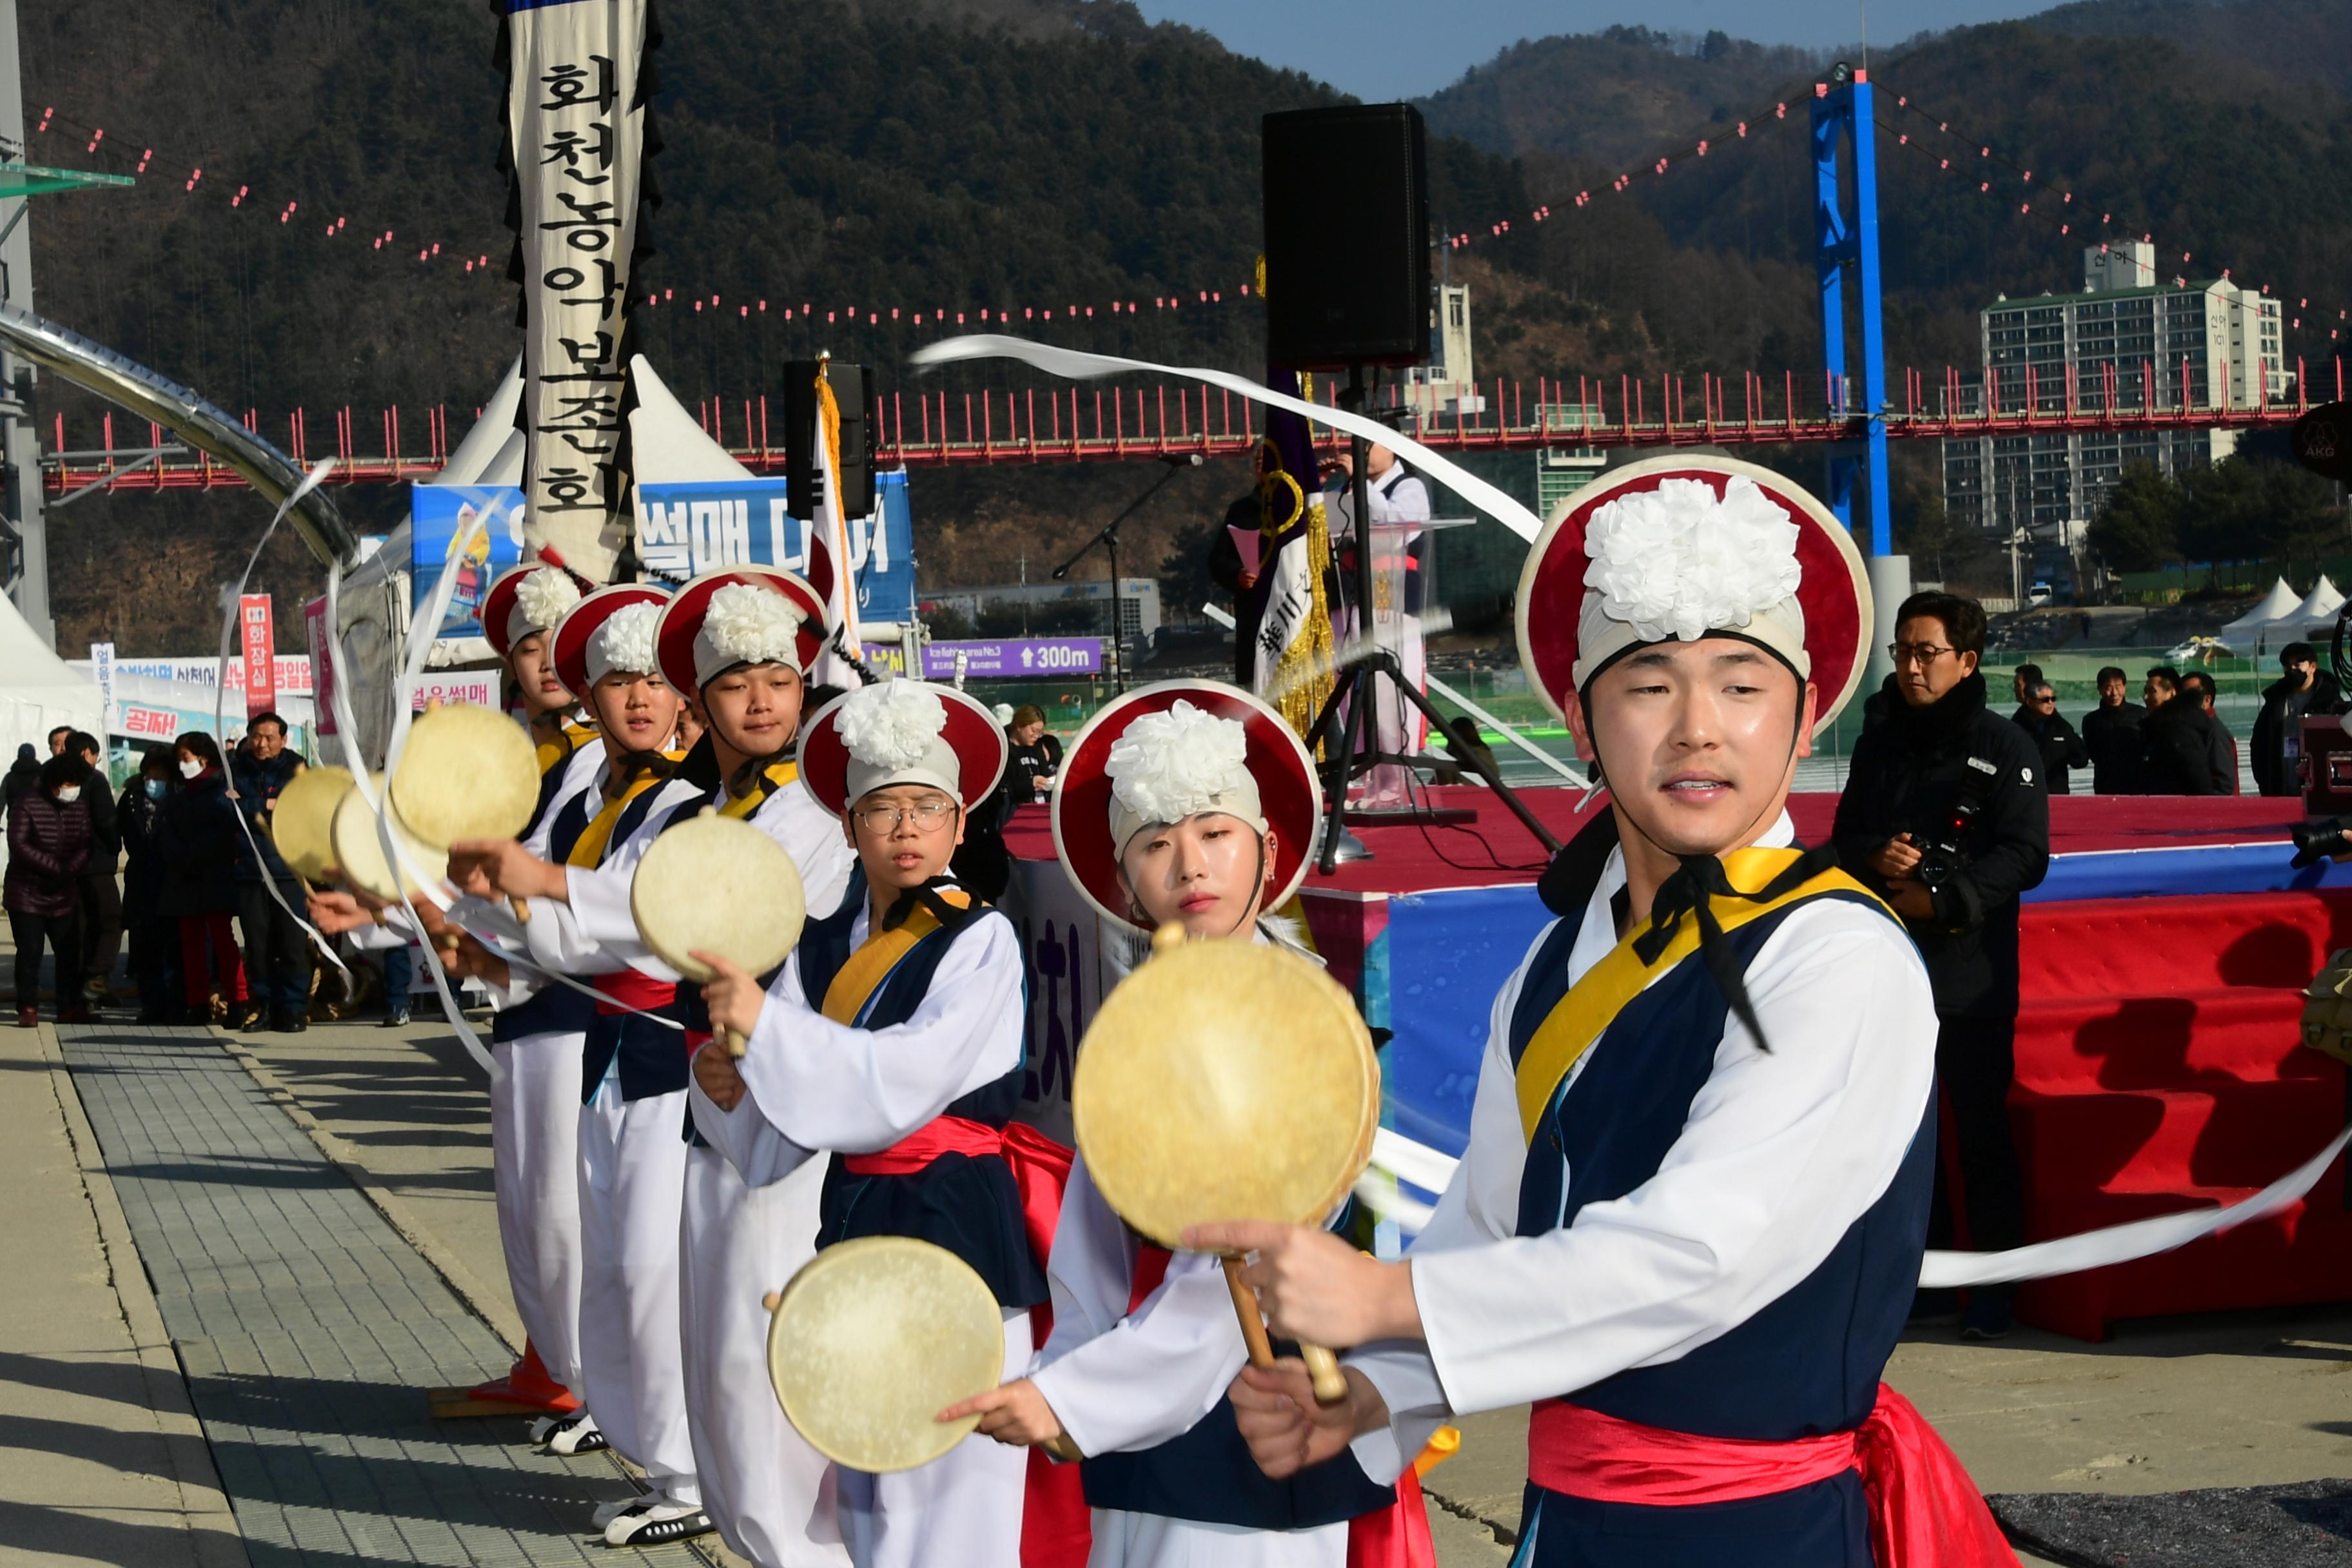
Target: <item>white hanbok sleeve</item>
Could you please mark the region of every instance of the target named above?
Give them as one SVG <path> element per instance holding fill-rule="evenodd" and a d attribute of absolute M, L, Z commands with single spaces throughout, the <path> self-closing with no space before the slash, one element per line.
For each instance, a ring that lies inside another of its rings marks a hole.
<path fill-rule="evenodd" d="M 1727 1332 L 1805 1279 L 1890 1184 L 1919 1127 L 1933 1085 L 1936 1018 L 1925 970 L 1906 936 L 1877 910 L 1823 900 L 1793 910 L 1761 947 L 1746 973 L 1752 1003 L 1771 1049 L 1768 1055 L 1736 1018 L 1727 1021 L 1709 1077 L 1655 1175 L 1619 1199 L 1586 1205 L 1566 1228 L 1516 1237 L 1517 1170 L 1525 1158 L 1500 998 L 1481 1079 L 1472 1152 L 1412 1256 L 1412 1282 L 1434 1384 L 1391 1373 L 1392 1444 L 1359 1440 L 1359 1458 L 1392 1459 L 1433 1411 L 1475 1412 L 1575 1392 L 1630 1368 L 1667 1363 Z M 1390 1396 L 1378 1352 L 1362 1359 L 1366 1374 Z"/>
<path fill-rule="evenodd" d="M 951 1102 L 1017 1068 L 1024 1053 L 1024 970 L 1018 938 L 1010 921 L 991 910 L 960 933 L 942 957 L 924 1001 L 906 1022 L 876 1030 L 836 1024 L 803 1001 L 796 954 L 771 986 L 739 1069 L 749 1091 L 732 1115 L 751 1110 L 769 1131 L 799 1152 L 878 1152 L 940 1116 Z M 749 1144 L 752 1168 L 788 1174 L 787 1156 L 756 1131 Z M 760 1184 L 752 1169 L 738 1164 L 748 1184 Z"/>
<path fill-rule="evenodd" d="M 1137 1244 L 1092 1183 L 1081 1160 L 1074 1164 L 1047 1268 L 1055 1311 L 1055 1330 L 1030 1375 L 1074 1443 L 1087 1455 L 1149 1448 L 1180 1436 L 1213 1410 L 1246 1360 L 1246 1351 L 1219 1261 L 1211 1254 L 1176 1253 L 1161 1283 L 1129 1315 Z"/>

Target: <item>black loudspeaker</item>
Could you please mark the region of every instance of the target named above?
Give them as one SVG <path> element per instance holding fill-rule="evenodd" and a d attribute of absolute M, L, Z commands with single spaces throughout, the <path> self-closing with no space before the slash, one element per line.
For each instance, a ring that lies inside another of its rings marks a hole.
<path fill-rule="evenodd" d="M 873 376 L 868 366 L 830 362 L 826 374 L 840 413 L 840 479 L 845 494 L 842 517 L 854 520 L 873 514 L 877 500 Z M 784 368 L 783 431 L 788 501 L 795 516 L 814 517 L 814 508 L 808 502 L 821 488 L 822 465 L 815 449 L 817 361 L 790 361 Z"/>
<path fill-rule="evenodd" d="M 1420 364 L 1428 360 L 1432 300 L 1431 239 L 1423 118 L 1408 103 L 1341 106 L 1268 114 L 1262 120 L 1264 218 L 1270 360 L 1293 369 Z"/>

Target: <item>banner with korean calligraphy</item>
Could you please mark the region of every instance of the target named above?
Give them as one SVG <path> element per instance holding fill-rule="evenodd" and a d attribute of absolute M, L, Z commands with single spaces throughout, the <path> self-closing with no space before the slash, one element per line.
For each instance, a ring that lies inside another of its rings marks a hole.
<path fill-rule="evenodd" d="M 795 509 L 782 479 L 746 478 L 728 480 L 643 484 L 637 490 L 637 553 L 648 580 L 674 586 L 698 574 L 726 565 L 757 563 L 808 576 L 812 537 L 817 526 L 805 509 Z M 847 558 L 844 577 L 859 619 L 900 624 L 913 616 L 915 591 L 911 510 L 904 470 L 877 475 L 877 505 L 872 517 L 849 520 L 843 525 Z"/>
<path fill-rule="evenodd" d="M 507 68 L 508 152 L 515 173 L 510 214 L 518 225 L 513 273 L 521 285 L 525 338 L 523 393 L 517 421 L 526 435 L 527 543 L 530 552 L 600 583 L 611 580 L 633 531 L 633 464 L 629 449 L 628 311 L 635 261 L 644 244 L 642 203 L 652 199 L 643 175 L 650 82 L 647 0 L 506 0 L 502 34 Z"/>

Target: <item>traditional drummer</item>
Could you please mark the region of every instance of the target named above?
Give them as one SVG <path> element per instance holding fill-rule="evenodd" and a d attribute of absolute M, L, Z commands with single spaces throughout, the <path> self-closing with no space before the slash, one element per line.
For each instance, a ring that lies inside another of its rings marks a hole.
<path fill-rule="evenodd" d="M 795 952 L 768 987 L 722 960 L 706 993 L 711 1024 L 748 1038 L 740 1062 L 708 1047 L 695 1056 L 696 1082 L 730 1127 L 697 1116 L 753 1187 L 784 1179 L 819 1151 L 832 1153 L 824 1185 L 819 1247 L 868 1236 L 908 1236 L 946 1247 L 978 1271 L 1004 1311 L 1006 1375 L 1025 1367 L 1033 1348 L 1027 1313 L 1047 1298 L 1040 1258 L 1045 1240 L 1029 1236 L 1015 1163 L 1027 1163 L 1022 1128 L 1006 1126 L 1020 1100 L 1025 1037 L 1023 952 L 1011 921 L 947 879 L 969 806 L 992 793 L 1006 759 L 1004 732 L 984 707 L 950 688 L 903 679 L 860 689 L 831 704 L 811 722 L 801 753 L 801 784 L 841 822 L 860 863 L 850 896 L 832 916 L 811 920 Z M 883 1476 L 840 1472 L 842 1531 L 859 1568 L 908 1568 L 950 1561 L 980 1568 L 1015 1568 L 1021 1560 L 1026 1457 L 1023 1451 L 969 1439 L 929 1465 Z"/>
<path fill-rule="evenodd" d="M 1799 761 L 1854 689 L 1873 622 L 1863 567 L 1844 531 L 1812 498 L 1769 471 L 1736 461 L 1673 458 L 1633 465 L 1588 491 L 1541 536 L 1522 579 L 1517 616 L 1524 666 L 1609 787 L 1613 805 L 1561 853 L 1542 889 L 1558 920 L 1538 937 L 1494 1004 L 1465 1161 L 1406 1261 L 1381 1263 L 1316 1230 L 1242 1222 L 1202 1227 L 1191 1243 L 1258 1252 L 1248 1276 L 1278 1333 L 1347 1347 L 1348 1399 L 1318 1407 L 1297 1366 L 1244 1373 L 1232 1391 L 1244 1434 L 1267 1473 L 1286 1476 L 1349 1450 L 1375 1479 L 1396 1474 L 1447 1415 L 1534 1402 L 1519 1563 L 1590 1565 L 1738 1563 L 1745 1568 L 1856 1568 L 2013 1562 L 1965 1472 L 1917 1413 L 1879 1381 L 1917 1284 L 1932 1173 L 1934 1011 L 1922 963 L 1894 917 L 1822 851 L 1798 848 L 1784 805 Z"/>
<path fill-rule="evenodd" d="M 983 1412 L 981 1431 L 1008 1443 L 1065 1442 L 1083 1454 L 1084 1491 L 1093 1512 L 1091 1568 L 1342 1564 L 1349 1560 L 1350 1520 L 1398 1507 L 1398 1493 L 1344 1459 L 1282 1482 L 1264 1477 L 1249 1463 L 1225 1390 L 1247 1357 L 1223 1271 L 1213 1256 L 1171 1253 L 1141 1240 L 1106 1203 L 1080 1159 L 1074 1166 L 1050 1260 L 1055 1328 L 1028 1376 L 944 1413 Z M 1253 697 L 1220 683 L 1173 681 L 1133 691 L 1103 709 L 1071 744 L 1052 805 L 1061 866 L 1077 889 L 1106 919 L 1141 936 L 1173 922 L 1192 939 L 1235 939 L 1278 944 L 1307 957 L 1291 921 L 1267 912 L 1287 901 L 1307 874 L 1320 802 L 1312 759 L 1279 714 Z"/>

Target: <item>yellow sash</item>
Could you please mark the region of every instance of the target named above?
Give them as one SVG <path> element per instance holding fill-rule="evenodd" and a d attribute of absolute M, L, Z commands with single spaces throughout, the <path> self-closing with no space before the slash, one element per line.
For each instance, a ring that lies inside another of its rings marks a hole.
<path fill-rule="evenodd" d="M 555 739 L 536 742 L 536 754 L 539 770 L 542 776 L 566 762 L 584 742 L 596 736 L 598 732 L 593 726 L 566 721 Z"/>
<path fill-rule="evenodd" d="M 589 823 L 564 859 L 568 866 L 589 868 L 599 866 L 616 825 L 630 802 L 648 789 L 667 781 L 648 769 L 632 778 L 619 797 L 608 800 Z"/>
<path fill-rule="evenodd" d="M 1612 1021 L 1652 983 L 1696 952 L 1699 943 L 1698 921 L 1688 913 L 1654 963 L 1644 964 L 1633 948 L 1639 931 L 1631 931 L 1574 984 L 1537 1028 L 1517 1067 L 1516 1082 L 1524 1134 L 1530 1142 L 1547 1107 L 1579 1059 Z M 1769 901 L 1717 900 L 1712 907 L 1718 924 L 1727 933 L 1765 915 L 1827 892 L 1857 892 L 1884 906 L 1875 895 L 1842 870 L 1831 868 Z M 1749 847 L 1722 856 L 1729 885 L 1744 893 L 1759 889 L 1800 857 L 1801 850 Z"/>
<path fill-rule="evenodd" d="M 894 930 L 872 933 L 849 957 L 829 984 L 820 1011 L 827 1019 L 846 1026 L 854 1025 L 871 997 L 893 970 L 923 938 L 940 929 L 940 923 L 927 905 L 918 904 L 906 921 Z M 942 889 L 939 896 L 956 909 L 969 908 L 970 896 L 960 889 Z"/>
<path fill-rule="evenodd" d="M 720 816 L 740 820 L 749 819 L 776 791 L 794 783 L 798 776 L 796 762 L 785 761 L 772 765 L 760 775 L 762 782 L 740 796 L 732 796 L 719 811 Z"/>

